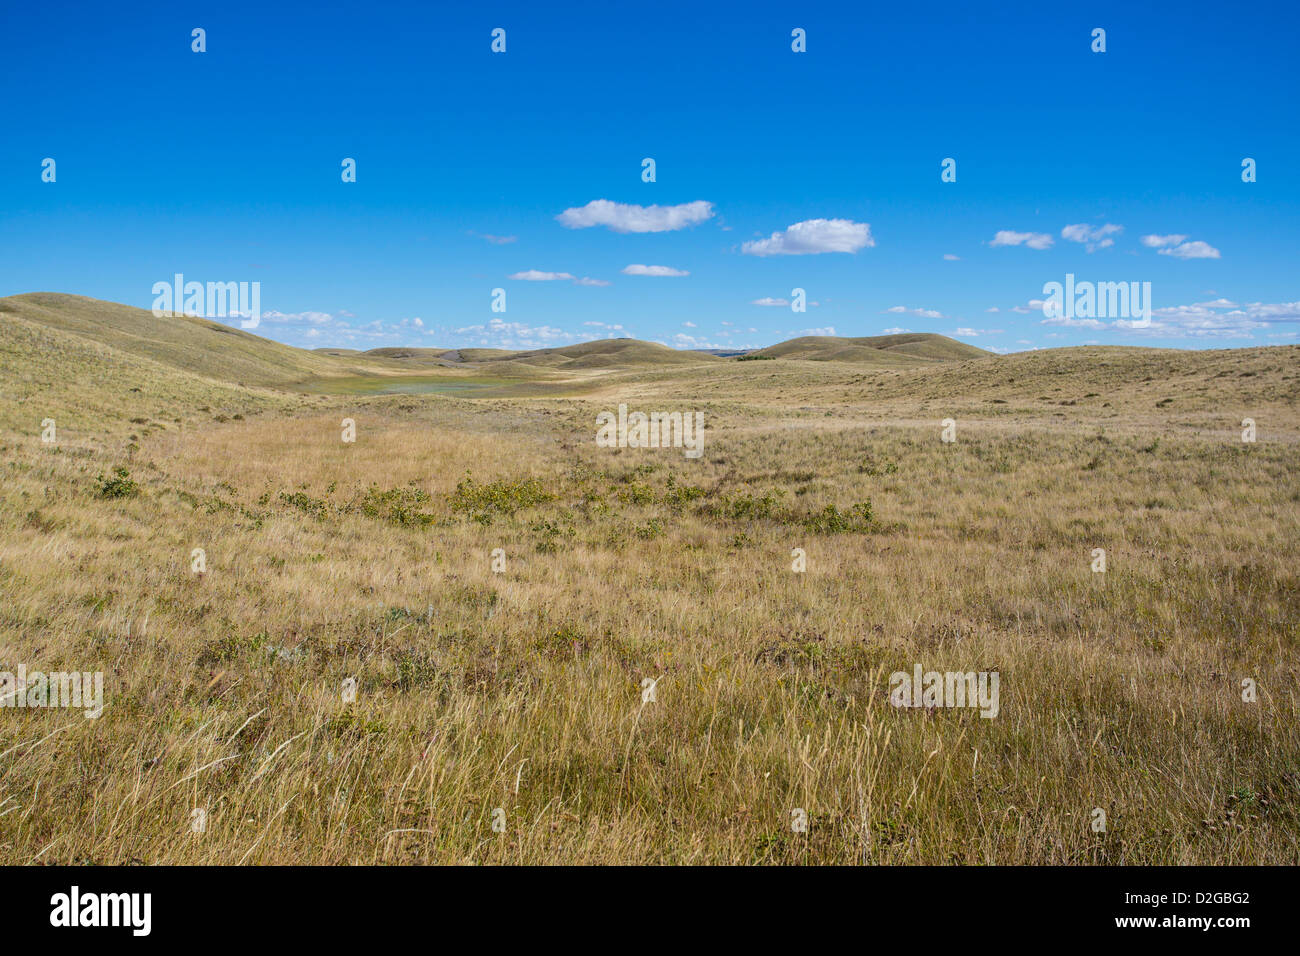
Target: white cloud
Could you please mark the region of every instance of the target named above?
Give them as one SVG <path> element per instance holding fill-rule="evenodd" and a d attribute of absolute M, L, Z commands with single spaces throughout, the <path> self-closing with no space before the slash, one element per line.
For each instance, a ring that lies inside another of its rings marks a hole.
<path fill-rule="evenodd" d="M 1188 236 L 1181 234 L 1171 234 L 1167 235 L 1149 234 L 1141 237 L 1141 242 L 1149 248 L 1156 248 L 1159 254 L 1172 256 L 1182 259 L 1221 258 L 1220 251 L 1204 241 L 1187 241 Z"/>
<path fill-rule="evenodd" d="M 332 314 L 315 311 L 306 311 L 295 313 L 284 313 L 273 310 L 262 312 L 260 318 L 265 321 L 280 324 L 305 323 L 312 325 L 322 325 L 330 323 L 333 319 Z"/>
<path fill-rule="evenodd" d="M 798 336 L 834 337 L 838 335 L 834 326 L 829 327 L 813 328 L 801 330 L 795 334 Z"/>
<path fill-rule="evenodd" d="M 898 327 L 888 328 L 883 330 L 882 334 L 892 335 L 893 334 L 903 334 L 912 332 L 912 330 L 910 329 Z"/>
<path fill-rule="evenodd" d="M 1089 253 L 1099 248 L 1108 248 L 1114 244 L 1114 239 L 1110 236 L 1122 232 L 1123 226 L 1108 223 L 1101 226 L 1091 226 L 1087 224 L 1078 224 L 1068 225 L 1062 229 L 1061 236 L 1070 241 L 1085 244 Z"/>
<path fill-rule="evenodd" d="M 748 241 L 742 244 L 742 253 L 762 257 L 774 255 L 796 255 L 830 253 L 854 253 L 863 248 L 874 247 L 875 243 L 870 233 L 870 225 L 845 219 L 812 219 L 793 224 L 783 231 L 774 232 L 768 239 Z"/>
<path fill-rule="evenodd" d="M 904 306 L 893 306 L 884 311 L 891 313 L 902 313 L 911 314 L 918 317 L 931 318 L 944 318 L 945 316 L 940 312 L 936 310 L 917 308 L 908 308 Z"/>
<path fill-rule="evenodd" d="M 996 313 L 1000 312 L 1000 308 L 995 306 L 989 308 L 984 311 L 987 313 Z"/>
<path fill-rule="evenodd" d="M 1203 241 L 1180 242 L 1178 245 L 1159 249 L 1157 254 L 1170 255 L 1182 259 L 1221 258 L 1220 251 Z"/>
<path fill-rule="evenodd" d="M 512 280 L 537 281 L 575 280 L 575 276 L 566 272 L 548 272 L 531 269 L 526 271 L 516 273 L 507 277 Z"/>
<path fill-rule="evenodd" d="M 550 272 L 531 269 L 510 275 L 506 278 L 513 280 L 528 281 L 560 281 L 564 280 L 571 281 L 578 285 L 587 286 L 609 286 L 609 281 L 578 276 L 565 272 Z"/>
<path fill-rule="evenodd" d="M 1275 322 L 1300 322 L 1300 301 L 1281 303 L 1253 303 L 1239 306 L 1221 299 L 1222 304 L 1216 302 L 1181 305 L 1154 309 L 1150 319 L 1122 320 L 1106 323 L 1093 319 L 1066 319 L 1062 317 L 1042 320 L 1041 324 L 1097 330 L 1104 329 L 1161 337 L 1228 338 L 1250 337 L 1255 330 L 1268 328 Z"/>
<path fill-rule="evenodd" d="M 1101 330 L 1107 328 L 1106 323 L 1093 318 L 1068 318 L 1064 316 L 1053 316 L 1053 317 L 1041 320 L 1041 324 L 1075 328 L 1083 328 L 1091 330 Z"/>
<path fill-rule="evenodd" d="M 663 277 L 676 277 L 689 276 L 689 272 L 671 267 L 659 265 L 630 264 L 620 271 L 624 274 L 634 276 Z"/>
<path fill-rule="evenodd" d="M 481 238 L 493 244 L 500 245 L 512 243 L 516 242 L 518 237 L 513 235 L 505 236 L 501 236 L 490 234 L 480 234 L 470 230 L 469 235 Z"/>
<path fill-rule="evenodd" d="M 1159 248 L 1165 246 L 1176 245 L 1186 240 L 1187 235 L 1175 235 L 1173 234 L 1164 236 L 1153 234 L 1141 236 L 1141 242 L 1146 246 L 1152 248 Z"/>
<path fill-rule="evenodd" d="M 1046 233 L 1018 232 L 1007 230 L 999 230 L 989 245 L 994 247 L 1005 246 L 1018 246 L 1023 244 L 1032 249 L 1041 250 L 1050 247 L 1053 243 L 1052 237 Z"/>
<path fill-rule="evenodd" d="M 524 349 L 545 347 L 560 342 L 573 340 L 575 336 L 560 329 L 548 326 L 531 327 L 522 323 L 508 322 L 493 317 L 486 325 L 476 325 L 453 329 L 454 333 L 460 335 L 478 335 L 480 345 L 493 345 L 499 347 Z"/>
<path fill-rule="evenodd" d="M 983 335 L 988 335 L 1003 334 L 1003 330 L 999 329 L 979 329 L 960 327 L 953 331 L 954 335 L 962 337 L 977 337 Z"/>
<path fill-rule="evenodd" d="M 961 257 L 951 254 L 944 254 L 943 259 L 947 261 L 960 261 Z"/>
<path fill-rule="evenodd" d="M 673 336 L 672 344 L 674 348 L 683 349 L 698 349 L 721 348 L 728 348 L 728 345 L 712 342 L 683 333 L 678 333 Z"/>
<path fill-rule="evenodd" d="M 761 306 L 787 306 L 790 304 L 789 300 L 782 298 L 766 297 L 754 300 L 751 304 Z"/>
<path fill-rule="evenodd" d="M 649 233 L 679 230 L 706 220 L 714 215 L 713 204 L 702 200 L 671 206 L 653 205 L 646 207 L 600 199 L 589 202 L 586 206 L 569 208 L 554 218 L 566 227 L 575 229 L 604 226 L 617 233 Z"/>
<path fill-rule="evenodd" d="M 1027 314 L 1035 312 L 1041 312 L 1044 302 L 1042 299 L 1030 299 L 1027 304 L 1011 307 L 1010 311 L 1019 314 Z"/>
<path fill-rule="evenodd" d="M 683 327 L 690 328 L 695 328 L 698 326 L 694 323 L 689 321 L 685 321 L 681 323 Z"/>

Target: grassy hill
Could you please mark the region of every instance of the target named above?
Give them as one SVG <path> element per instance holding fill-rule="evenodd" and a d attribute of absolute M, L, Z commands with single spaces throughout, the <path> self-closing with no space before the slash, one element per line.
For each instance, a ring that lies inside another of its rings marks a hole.
<path fill-rule="evenodd" d="M 155 318 L 150 311 L 73 295 L 38 293 L 0 298 L 0 361 L 10 397 L 32 399 L 41 394 L 76 397 L 80 413 L 136 408 L 145 380 L 172 402 L 219 386 L 234 390 L 228 395 L 211 394 L 193 404 L 240 409 L 238 386 L 304 393 L 372 395 L 445 393 L 488 398 L 635 394 L 778 403 L 789 389 L 807 401 L 837 402 L 962 399 L 971 402 L 1093 407 L 1108 416 L 1127 409 L 1204 410 L 1221 403 L 1244 407 L 1295 403 L 1300 382 L 1293 357 L 1300 347 L 1192 351 L 1111 346 L 1052 349 L 999 356 L 937 334 L 910 333 L 870 337 L 801 337 L 750 353 L 784 362 L 749 362 L 627 338 L 602 340 L 540 350 L 462 349 L 387 347 L 362 352 L 343 348 L 303 350 L 205 319 L 183 316 Z M 59 389 L 63 379 L 84 383 L 80 390 Z"/>
<path fill-rule="evenodd" d="M 223 380 L 214 359 L 194 350 L 172 351 L 171 359 L 188 355 L 208 374 L 197 374 L 141 353 L 151 351 L 141 335 L 116 335 L 110 326 L 91 336 L 68 331 L 66 322 L 41 321 L 59 315 L 37 307 L 15 311 L 14 300 L 0 299 L 0 428 L 7 434 L 33 436 L 46 418 L 55 420 L 61 449 L 101 444 L 111 435 L 117 438 L 142 436 L 215 418 L 250 416 L 273 407 L 287 408 L 299 400 L 284 393 Z M 258 371 L 258 365 L 246 358 L 234 367 L 241 372 Z"/>
<path fill-rule="evenodd" d="M 0 298 L 0 318 L 19 318 L 71 334 L 210 379 L 252 385 L 284 386 L 315 376 L 338 374 L 347 367 L 336 358 L 281 344 L 243 330 L 200 318 L 180 315 L 157 318 L 149 310 L 73 295 L 41 292 Z"/>
<path fill-rule="evenodd" d="M 510 350 L 487 348 L 442 349 L 438 348 L 386 347 L 361 352 L 333 348 L 317 349 L 316 353 L 325 355 L 392 360 L 407 366 L 446 366 L 494 364 L 499 368 L 515 365 L 564 370 L 628 368 L 682 364 L 700 364 L 716 361 L 716 355 L 697 351 L 681 351 L 660 344 L 628 338 L 620 338 L 580 343 L 568 346 L 531 350 Z"/>
<path fill-rule="evenodd" d="M 594 341 L 561 347 L 520 352 L 498 357 L 498 360 L 563 369 L 592 369 L 713 363 L 719 360 L 714 356 L 700 353 L 680 351 L 661 344 L 627 338 Z"/>
<path fill-rule="evenodd" d="M 835 361 L 889 365 L 907 365 L 928 362 L 948 362 L 985 357 L 992 353 L 934 333 L 905 333 L 890 335 L 852 338 L 823 336 L 807 336 L 790 340 L 752 352 L 751 356 L 819 361 Z"/>
<path fill-rule="evenodd" d="M 0 314 L 70 334 L 207 379 L 253 386 L 313 388 L 331 380 L 384 379 L 388 377 L 458 370 L 537 381 L 539 372 L 573 373 L 717 365 L 729 360 L 707 352 L 674 349 L 661 344 L 628 338 L 609 339 L 538 350 L 464 349 L 385 347 L 364 351 L 342 348 L 306 350 L 284 345 L 242 329 L 201 318 L 181 315 L 157 318 L 149 310 L 73 295 L 41 292 L 0 298 Z M 906 334 L 859 338 L 801 337 L 750 353 L 764 357 L 880 365 L 913 366 L 988 356 L 983 350 L 935 334 Z"/>

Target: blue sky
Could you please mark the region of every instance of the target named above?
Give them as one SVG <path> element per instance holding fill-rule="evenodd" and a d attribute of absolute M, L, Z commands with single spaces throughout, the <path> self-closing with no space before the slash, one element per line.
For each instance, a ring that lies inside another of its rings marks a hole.
<path fill-rule="evenodd" d="M 61 290 L 150 308 L 156 281 L 261 282 L 261 334 L 296 345 L 371 348 L 385 345 L 539 347 L 626 334 L 686 348 L 762 346 L 806 332 L 869 336 L 897 329 L 940 332 L 997 351 L 1087 343 L 1214 347 L 1292 343 L 1300 326 L 1300 70 L 1294 50 L 1300 15 L 1295 4 L 1121 3 L 879 5 L 855 3 L 279 4 L 274 3 L 7 4 L 0 14 L 0 294 Z M 1044 320 L 1042 287 L 1070 273 L 1083 282 L 1151 282 L 1152 318 Z M 941 182 L 941 160 L 956 159 L 957 182 Z M 357 160 L 357 182 L 341 182 L 343 158 Z M 1257 182 L 1242 183 L 1242 158 L 1257 161 Z M 206 29 L 207 52 L 191 52 L 193 28 Z M 642 158 L 655 158 L 657 182 L 642 182 Z M 806 30 L 807 53 L 792 52 L 792 29 Z M 495 27 L 506 29 L 506 53 L 490 51 Z M 492 312 L 492 289 L 506 289 L 506 312 Z M 1106 29 L 1106 53 L 1091 52 L 1095 27 Z M 806 290 L 806 312 L 789 308 L 793 288 Z M 56 160 L 56 182 L 41 182 L 44 158 Z"/>

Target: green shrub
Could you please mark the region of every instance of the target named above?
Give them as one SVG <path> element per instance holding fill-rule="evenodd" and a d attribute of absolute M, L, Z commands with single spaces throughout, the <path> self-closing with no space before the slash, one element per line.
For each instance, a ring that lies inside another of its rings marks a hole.
<path fill-rule="evenodd" d="M 868 501 L 855 504 L 846 512 L 841 512 L 833 505 L 827 505 L 824 509 L 805 518 L 803 524 L 806 530 L 815 534 L 827 534 L 851 532 L 863 533 L 872 530 L 873 520 L 872 504 Z"/>
<path fill-rule="evenodd" d="M 500 480 L 484 484 L 477 482 L 468 475 L 457 484 L 449 499 L 453 511 L 467 513 L 481 521 L 485 518 L 489 521 L 492 514 L 509 514 L 554 499 L 554 495 L 548 492 L 540 479 L 533 477 L 514 480 Z"/>
<path fill-rule="evenodd" d="M 98 496 L 102 498 L 123 498 L 136 496 L 140 487 L 131 479 L 127 470 L 122 467 L 115 467 L 110 478 L 101 473 L 96 479 L 99 483 Z"/>
<path fill-rule="evenodd" d="M 420 510 L 420 506 L 430 502 L 430 495 L 422 489 L 413 487 L 391 489 L 382 491 L 372 484 L 368 489 L 359 506 L 361 511 L 365 516 L 407 527 L 422 527 L 430 524 L 436 519 L 433 514 Z"/>

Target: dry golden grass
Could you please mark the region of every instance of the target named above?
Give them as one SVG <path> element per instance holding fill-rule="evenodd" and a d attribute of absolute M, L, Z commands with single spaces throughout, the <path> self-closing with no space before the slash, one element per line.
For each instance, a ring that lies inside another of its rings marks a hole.
<path fill-rule="evenodd" d="M 584 398 L 300 397 L 181 382 L 150 366 L 1 397 L 0 668 L 104 670 L 105 714 L 93 721 L 66 710 L 0 710 L 0 863 L 1298 863 L 1300 731 L 1297 726 L 1300 524 L 1295 349 L 1196 354 L 1088 349 L 897 371 L 776 360 L 593 375 Z M 706 453 L 596 448 L 594 414 L 624 400 L 637 409 L 705 410 Z M 923 668 L 1001 673 L 1000 715 L 890 707 L 888 674 Z M 818 516 L 871 502 L 871 527 L 830 533 Z M 42 402 L 60 404 L 68 438 L 41 445 Z M 139 493 L 104 499 L 96 476 L 125 467 Z M 958 442 L 941 444 L 939 419 L 957 418 Z M 1260 441 L 1241 443 L 1240 420 L 1255 417 Z M 190 573 L 191 549 L 206 550 L 207 574 Z M 807 551 L 807 573 L 791 572 L 791 549 Z M 340 441 L 342 418 L 356 420 L 356 444 Z M 1258 681 L 1258 702 L 1241 701 L 1244 677 Z M 1107 549 L 1108 572 L 1089 569 L 1096 547 Z M 208 811 L 206 832 L 190 832 L 194 808 Z M 1107 833 L 1088 826 L 1095 807 L 1107 811 Z M 642 703 L 643 679 L 658 679 L 654 703 Z M 807 810 L 807 832 L 791 830 L 794 810 Z M 492 549 L 505 549 L 505 573 L 492 572 Z M 355 704 L 340 693 L 348 677 L 358 680 Z"/>

